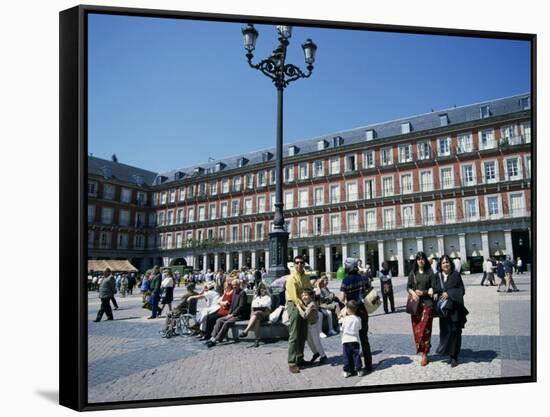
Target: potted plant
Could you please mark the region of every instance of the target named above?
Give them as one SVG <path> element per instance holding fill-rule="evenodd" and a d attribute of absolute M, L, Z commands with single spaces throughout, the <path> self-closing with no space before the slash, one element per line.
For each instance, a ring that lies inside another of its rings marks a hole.
<path fill-rule="evenodd" d="M 471 273 L 470 268 L 470 264 L 467 260 L 463 262 L 461 268 L 461 272 L 463 272 L 465 274 L 469 274 Z"/>

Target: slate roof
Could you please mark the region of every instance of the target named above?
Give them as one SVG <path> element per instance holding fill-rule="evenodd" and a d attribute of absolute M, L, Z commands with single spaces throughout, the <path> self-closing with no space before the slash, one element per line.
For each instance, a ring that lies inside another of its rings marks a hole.
<path fill-rule="evenodd" d="M 365 126 L 338 132 L 283 145 L 283 158 L 289 157 L 289 148 L 293 145 L 297 147 L 296 155 L 301 155 L 318 151 L 318 143 L 321 139 L 327 141 L 326 149 L 334 148 L 333 138 L 341 137 L 339 146 L 345 146 L 362 142 L 366 142 L 366 131 L 375 130 L 373 141 L 401 135 L 401 125 L 406 122 L 410 122 L 410 133 L 426 131 L 442 127 L 440 120 L 441 115 L 446 114 L 448 121 L 447 127 L 474 121 L 482 120 L 480 109 L 483 106 L 489 105 L 490 118 L 523 111 L 521 98 L 529 98 L 529 110 L 530 108 L 530 93 L 523 93 L 518 95 L 461 106 L 438 110 L 432 112 Z M 221 171 L 227 171 L 238 168 L 240 158 L 246 158 L 247 162 L 244 166 L 258 165 L 266 162 L 263 158 L 264 152 L 269 152 L 272 156 L 269 160 L 273 160 L 276 156 L 274 147 L 207 162 L 190 167 L 172 170 L 158 174 L 158 177 L 164 177 L 162 183 L 155 179 L 155 184 L 164 184 L 194 176 L 196 168 L 200 167 L 204 172 L 215 172 L 216 163 L 223 163 L 224 167 Z"/>
<path fill-rule="evenodd" d="M 121 163 L 92 156 L 88 156 L 88 175 L 95 175 L 104 177 L 107 176 L 110 178 L 125 182 L 136 184 L 136 176 L 143 175 L 144 185 L 151 186 L 158 174 L 154 172 L 149 171 Z"/>

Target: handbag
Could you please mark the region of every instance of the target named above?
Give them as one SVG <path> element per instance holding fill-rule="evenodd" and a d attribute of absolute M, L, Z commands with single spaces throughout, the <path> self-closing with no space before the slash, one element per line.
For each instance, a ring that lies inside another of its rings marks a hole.
<path fill-rule="evenodd" d="M 380 306 L 381 305 L 381 301 L 379 296 L 376 291 L 373 287 L 371 287 L 363 298 L 363 301 L 366 311 L 370 314 L 377 310 Z"/>
<path fill-rule="evenodd" d="M 420 311 L 420 298 L 419 298 L 415 301 L 409 293 L 407 300 L 406 307 L 406 312 L 409 314 L 414 315 L 418 315 Z M 416 277 L 413 271 L 413 276 L 415 288 L 416 290 Z"/>
<path fill-rule="evenodd" d="M 448 312 L 447 307 L 449 299 L 448 298 L 444 300 L 440 297 L 437 300 L 435 308 L 435 312 L 434 312 L 437 317 L 446 317 Z M 441 275 L 441 273 L 438 273 L 438 275 L 440 283 L 442 290 L 444 290 L 444 284 Z"/>

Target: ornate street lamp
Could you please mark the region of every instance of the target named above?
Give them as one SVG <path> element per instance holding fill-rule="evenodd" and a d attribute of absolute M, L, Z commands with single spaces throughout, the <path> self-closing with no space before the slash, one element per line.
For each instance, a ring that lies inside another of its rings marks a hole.
<path fill-rule="evenodd" d="M 317 47 L 310 38 L 302 46 L 307 67 L 307 72 L 302 71 L 299 67 L 285 62 L 287 49 L 292 32 L 292 26 L 281 25 L 277 26 L 279 44 L 269 58 L 261 60 L 258 64 L 252 64 L 253 54 L 259 34 L 252 24 L 247 24 L 242 30 L 247 59 L 250 67 L 260 71 L 266 76 L 271 79 L 277 90 L 277 122 L 276 145 L 276 166 L 275 170 L 276 188 L 276 195 L 274 219 L 274 230 L 269 233 L 269 272 L 266 280 L 269 284 L 274 280 L 288 273 L 286 264 L 289 233 L 285 229 L 283 210 L 282 188 L 283 176 L 282 152 L 283 140 L 283 91 L 290 83 L 299 79 L 311 77 Z"/>

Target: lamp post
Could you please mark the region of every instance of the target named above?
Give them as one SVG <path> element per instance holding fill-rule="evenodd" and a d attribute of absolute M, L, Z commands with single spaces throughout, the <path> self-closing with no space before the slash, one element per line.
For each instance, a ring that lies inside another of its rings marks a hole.
<path fill-rule="evenodd" d="M 302 78 L 308 78 L 312 74 L 317 46 L 309 38 L 302 46 L 307 66 L 307 72 L 292 64 L 285 63 L 287 50 L 292 32 L 292 26 L 281 25 L 277 26 L 279 44 L 269 58 L 261 60 L 258 64 L 252 64 L 253 54 L 259 33 L 252 24 L 248 24 L 242 30 L 248 63 L 251 68 L 258 70 L 271 79 L 277 89 L 277 118 L 276 141 L 276 166 L 275 170 L 276 188 L 276 197 L 274 215 L 274 230 L 269 233 L 269 272 L 266 280 L 268 284 L 274 280 L 288 273 L 286 263 L 288 243 L 288 233 L 285 229 L 283 210 L 282 186 L 283 178 L 282 148 L 283 142 L 283 91 L 292 82 Z"/>

